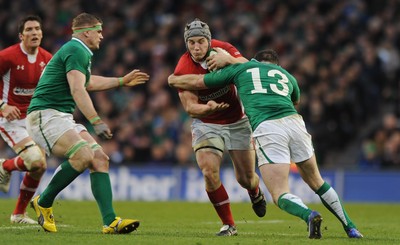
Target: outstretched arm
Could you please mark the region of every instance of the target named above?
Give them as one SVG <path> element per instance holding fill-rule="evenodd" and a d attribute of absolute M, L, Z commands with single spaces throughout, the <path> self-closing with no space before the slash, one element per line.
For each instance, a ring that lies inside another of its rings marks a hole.
<path fill-rule="evenodd" d="M 186 90 L 198 90 L 207 89 L 204 82 L 204 75 L 193 75 L 195 74 L 183 75 L 178 76 L 171 74 L 168 78 L 168 82 L 169 86 Z"/>
<path fill-rule="evenodd" d="M 91 77 L 88 86 L 85 88 L 89 91 L 99 91 L 106 90 L 122 86 L 130 86 L 130 87 L 145 83 L 145 82 L 149 80 L 149 75 L 136 69 L 122 77 L 106 77 L 95 75 L 91 75 Z"/>

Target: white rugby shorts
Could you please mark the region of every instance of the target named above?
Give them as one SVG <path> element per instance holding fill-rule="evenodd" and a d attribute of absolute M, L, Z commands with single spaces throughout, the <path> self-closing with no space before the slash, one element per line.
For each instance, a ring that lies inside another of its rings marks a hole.
<path fill-rule="evenodd" d="M 75 122 L 72 114 L 66 113 L 61 112 L 53 109 L 42 110 L 34 111 L 28 114 L 26 124 L 27 130 L 32 139 L 45 150 L 47 155 L 50 155 L 51 150 L 59 138 L 66 132 L 71 129 L 75 129 L 79 133 L 82 131 L 87 131 L 87 129 L 82 125 Z"/>
<path fill-rule="evenodd" d="M 294 114 L 280 119 L 271 120 L 267 120 L 263 122 L 257 127 L 253 133 L 258 161 L 258 166 L 269 163 L 285 163 L 290 164 L 291 161 L 298 163 L 309 159 L 314 153 L 311 136 L 307 131 L 302 117 L 298 114 Z"/>
<path fill-rule="evenodd" d="M 194 119 L 191 126 L 192 130 L 192 145 L 195 151 L 196 150 L 196 146 L 201 145 L 212 144 L 216 141 L 209 141 L 209 139 L 216 138 L 220 139 L 221 144 L 211 145 L 217 148 L 221 151 L 228 150 L 247 150 L 254 149 L 252 142 L 251 132 L 251 128 L 247 116 L 234 123 L 228 124 L 218 124 L 204 123 L 198 119 Z"/>
<path fill-rule="evenodd" d="M 25 118 L 20 120 L 7 121 L 7 119 L 6 118 L 0 117 L 0 133 L 4 141 L 12 148 L 18 143 L 25 139 L 29 137 L 29 135 L 26 128 L 26 120 Z"/>

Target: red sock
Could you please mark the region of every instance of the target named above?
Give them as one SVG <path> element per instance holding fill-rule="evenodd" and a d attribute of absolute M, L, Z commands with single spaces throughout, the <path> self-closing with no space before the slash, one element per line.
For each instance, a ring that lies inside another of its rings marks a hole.
<path fill-rule="evenodd" d="M 6 171 L 11 172 L 16 170 L 19 171 L 28 171 L 26 167 L 22 158 L 18 156 L 17 157 L 10 159 L 5 160 L 3 164 L 3 167 Z"/>
<path fill-rule="evenodd" d="M 257 186 L 256 188 L 251 190 L 249 189 L 247 189 L 249 196 L 255 198 L 253 197 L 257 197 L 259 193 L 259 187 Z"/>
<path fill-rule="evenodd" d="M 221 220 L 224 225 L 234 225 L 234 221 L 231 210 L 230 205 L 230 203 L 228 195 L 223 185 L 221 183 L 221 186 L 216 190 L 212 192 L 207 192 L 207 193 L 212 204 L 213 204 L 216 211 Z"/>
<path fill-rule="evenodd" d="M 253 198 L 258 196 L 259 192 L 259 180 L 255 188 L 253 189 L 247 189 L 249 196 Z"/>
<path fill-rule="evenodd" d="M 13 213 L 14 214 L 24 214 L 26 210 L 26 208 L 36 191 L 39 184 L 40 180 L 36 180 L 31 177 L 29 173 L 30 172 L 27 172 L 24 177 L 22 182 L 20 186 L 20 192 L 15 209 Z"/>

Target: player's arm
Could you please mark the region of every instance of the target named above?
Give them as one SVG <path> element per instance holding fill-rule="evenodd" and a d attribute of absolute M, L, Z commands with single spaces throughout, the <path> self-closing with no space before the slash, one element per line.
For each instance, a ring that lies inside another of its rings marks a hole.
<path fill-rule="evenodd" d="M 297 80 L 292 76 L 290 76 L 290 81 L 292 82 L 293 86 L 293 91 L 291 95 L 291 99 L 294 105 L 298 105 L 300 102 L 300 89 L 298 85 Z"/>
<path fill-rule="evenodd" d="M 220 48 L 215 48 L 215 51 L 217 51 L 217 53 L 213 55 L 211 55 L 206 59 L 208 68 L 209 70 L 214 71 L 218 69 L 220 69 L 227 66 L 228 65 L 239 63 L 244 63 L 248 61 L 247 59 L 241 56 L 239 57 L 234 57 L 227 52 Z"/>
<path fill-rule="evenodd" d="M 195 74 L 182 75 L 178 76 L 173 74 L 168 77 L 168 82 L 169 86 L 181 89 L 188 90 L 198 90 L 207 89 L 207 87 L 204 82 L 204 75 L 193 75 Z"/>
<path fill-rule="evenodd" d="M 6 118 L 7 121 L 12 121 L 18 119 L 20 119 L 21 113 L 18 107 L 10 105 L 9 105 L 5 102 L 2 100 L 0 100 L 0 112 L 1 112 L 3 117 Z"/>
<path fill-rule="evenodd" d="M 93 104 L 88 92 L 85 87 L 85 75 L 80 71 L 76 70 L 72 70 L 67 73 L 67 78 L 70 88 L 71 94 L 77 106 L 82 113 L 86 118 L 94 127 L 95 131 L 97 135 L 104 139 L 109 139 L 112 137 L 112 133 L 106 124 L 101 120 L 96 111 Z"/>
<path fill-rule="evenodd" d="M 130 86 L 130 87 L 145 83 L 145 82 L 149 80 L 149 75 L 146 73 L 142 72 L 136 69 L 122 77 L 107 77 L 95 75 L 91 75 L 91 77 L 88 86 L 85 88 L 89 91 L 101 91 L 123 86 Z"/>
<path fill-rule="evenodd" d="M 206 104 L 199 104 L 198 99 L 197 92 L 193 91 L 189 91 L 185 90 L 186 91 L 180 91 L 179 93 L 179 97 L 183 106 L 184 110 L 193 118 L 201 118 L 209 115 L 217 111 L 224 110 L 229 107 L 229 104 L 223 102 L 221 103 L 216 103 L 215 101 L 211 100 Z"/>
<path fill-rule="evenodd" d="M 0 111 L 2 115 L 6 120 L 11 121 L 16 119 L 20 119 L 21 114 L 20 110 L 16 106 L 8 105 L 5 101 L 1 100 L 0 101 Z M 0 77 L 3 77 L 7 70 L 9 70 L 11 65 L 10 61 L 4 53 L 5 52 L 0 52 Z M 1 78 L 0 81 L 2 81 Z"/>

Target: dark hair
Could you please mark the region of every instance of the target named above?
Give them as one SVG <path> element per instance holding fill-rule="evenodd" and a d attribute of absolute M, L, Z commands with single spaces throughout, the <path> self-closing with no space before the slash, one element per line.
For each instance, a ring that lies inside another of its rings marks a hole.
<path fill-rule="evenodd" d="M 42 19 L 38 16 L 34 15 L 30 15 L 25 17 L 19 22 L 18 29 L 18 31 L 21 35 L 23 32 L 25 27 L 25 23 L 28 21 L 37 21 L 40 25 L 41 29 L 42 27 Z"/>
<path fill-rule="evenodd" d="M 254 57 L 257 61 L 263 62 L 264 61 L 269 62 L 274 64 L 279 65 L 279 59 L 278 55 L 274 50 L 270 49 L 266 49 L 266 50 L 259 51 Z"/>

